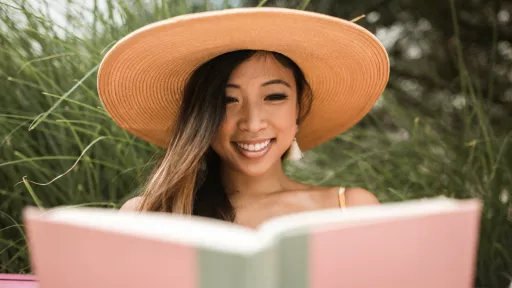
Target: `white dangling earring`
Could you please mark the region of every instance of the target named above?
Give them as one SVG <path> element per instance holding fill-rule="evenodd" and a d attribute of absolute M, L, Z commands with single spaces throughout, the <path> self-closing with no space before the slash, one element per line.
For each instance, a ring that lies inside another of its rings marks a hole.
<path fill-rule="evenodd" d="M 301 150 L 300 149 L 297 141 L 295 137 L 290 147 L 286 156 L 287 159 L 295 161 L 298 160 L 302 159 L 304 156 Z"/>

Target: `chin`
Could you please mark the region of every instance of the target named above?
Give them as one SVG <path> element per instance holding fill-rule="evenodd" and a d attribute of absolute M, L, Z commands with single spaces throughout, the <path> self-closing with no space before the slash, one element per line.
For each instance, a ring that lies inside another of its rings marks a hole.
<path fill-rule="evenodd" d="M 270 170 L 270 165 L 247 165 L 244 167 L 240 167 L 240 165 L 237 165 L 237 170 L 247 176 L 254 177 L 262 176 L 263 175 Z"/>
<path fill-rule="evenodd" d="M 252 160 L 242 159 L 239 158 L 232 162 L 231 163 L 231 167 L 243 174 L 252 177 L 256 177 L 264 175 L 274 168 L 277 163 L 275 162 L 277 161 L 281 162 L 281 158 L 277 156 L 273 155 L 268 155 L 264 160 L 263 158 L 256 161 Z"/>

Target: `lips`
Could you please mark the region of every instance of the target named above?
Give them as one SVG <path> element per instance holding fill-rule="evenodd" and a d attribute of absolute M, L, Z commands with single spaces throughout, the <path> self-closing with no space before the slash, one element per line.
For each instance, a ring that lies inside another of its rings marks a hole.
<path fill-rule="evenodd" d="M 235 144 L 241 149 L 243 149 L 252 152 L 258 152 L 264 149 L 270 144 L 271 140 L 269 138 L 268 140 L 258 143 L 253 143 L 249 144 L 241 142 L 236 142 Z"/>
<path fill-rule="evenodd" d="M 270 150 L 273 143 L 275 139 L 274 138 L 270 139 L 254 141 L 233 142 L 233 144 L 241 155 L 247 158 L 252 159 L 257 159 L 263 157 Z"/>

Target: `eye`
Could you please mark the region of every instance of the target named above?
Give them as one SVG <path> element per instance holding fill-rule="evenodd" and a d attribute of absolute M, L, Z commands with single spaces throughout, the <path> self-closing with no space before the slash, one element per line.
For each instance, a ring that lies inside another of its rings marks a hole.
<path fill-rule="evenodd" d="M 272 94 L 268 95 L 265 99 L 265 100 L 276 101 L 280 101 L 285 100 L 289 97 L 287 95 L 283 94 Z"/>
<path fill-rule="evenodd" d="M 226 96 L 224 101 L 226 105 L 227 104 L 235 102 L 239 102 L 238 101 L 236 98 L 232 97 Z"/>

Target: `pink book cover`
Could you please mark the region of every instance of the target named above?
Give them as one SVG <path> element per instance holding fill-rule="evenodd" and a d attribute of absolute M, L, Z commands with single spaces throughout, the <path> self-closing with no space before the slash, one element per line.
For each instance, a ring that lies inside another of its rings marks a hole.
<path fill-rule="evenodd" d="M 138 288 L 142 287 L 161 288 L 177 287 L 184 288 L 195 288 L 195 267 L 194 258 L 195 248 L 180 244 L 174 244 L 154 239 L 138 237 L 128 237 L 120 233 L 108 233 L 103 231 L 43 221 L 36 216 L 42 212 L 36 208 L 30 207 L 24 211 L 28 243 L 33 270 L 37 276 L 41 288 Z M 73 241 L 87 241 L 88 245 L 81 246 L 89 249 L 76 250 Z M 76 267 L 88 267 L 88 271 L 83 271 Z M 181 261 L 172 261 L 177 258 Z"/>
<path fill-rule="evenodd" d="M 40 288 L 108 288 L 162 287 L 199 288 L 222 287 L 281 288 L 278 281 L 292 281 L 295 288 L 374 287 L 386 288 L 403 287 L 470 288 L 473 282 L 477 251 L 481 204 L 479 200 L 450 201 L 438 200 L 372 207 L 304 213 L 274 219 L 255 231 L 204 219 L 171 217 L 161 214 L 157 217 L 139 217 L 137 213 L 116 214 L 102 210 L 93 213 L 82 210 L 72 210 L 49 217 L 38 217 L 43 211 L 30 207 L 24 210 L 25 224 L 33 270 L 39 280 Z M 240 275 L 235 275 L 221 266 L 236 270 L 239 262 L 227 254 L 251 257 L 249 252 L 274 248 L 289 250 L 285 254 L 279 253 L 262 261 L 252 270 L 238 270 Z M 283 233 L 294 235 L 290 246 L 282 247 L 270 239 L 279 240 Z M 200 246 L 209 245 L 218 251 L 212 254 Z M 264 266 L 277 268 L 276 272 L 268 271 Z M 284 259 L 277 255 L 288 255 Z"/>
<path fill-rule="evenodd" d="M 36 278 L 34 275 L 24 274 L 0 274 L 0 288 L 39 288 L 39 286 Z"/>
<path fill-rule="evenodd" d="M 310 270 L 309 287 L 319 288 L 350 287 L 369 287 L 390 288 L 394 287 L 437 288 L 466 288 L 473 287 L 476 264 L 476 257 L 481 209 L 481 203 L 476 200 L 459 201 L 457 211 L 449 210 L 435 214 L 404 217 L 382 222 L 375 220 L 363 222 L 358 225 L 349 224 L 339 225 L 340 229 L 316 229 L 310 234 L 309 264 Z"/>

